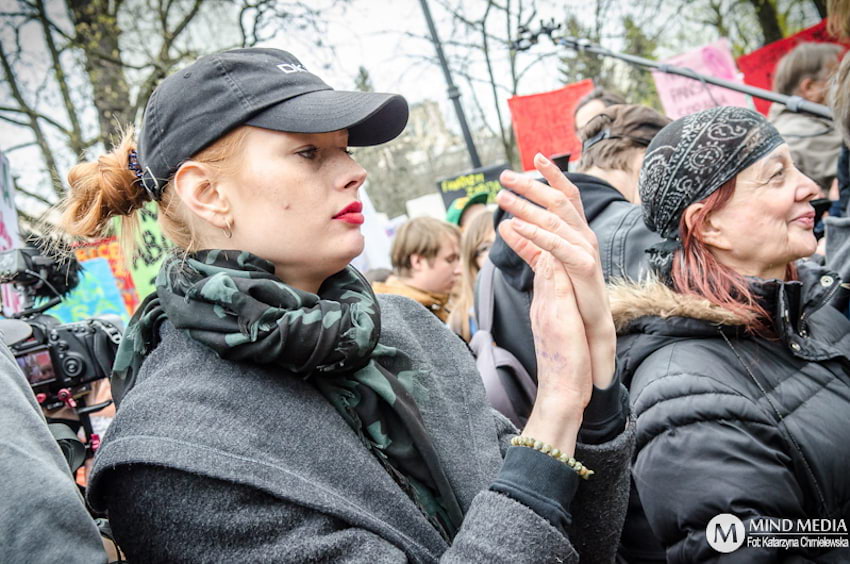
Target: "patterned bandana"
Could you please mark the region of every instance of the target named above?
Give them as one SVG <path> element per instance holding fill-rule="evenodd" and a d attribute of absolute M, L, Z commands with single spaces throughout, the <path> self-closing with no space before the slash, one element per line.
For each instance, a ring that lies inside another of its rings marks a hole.
<path fill-rule="evenodd" d="M 133 386 L 144 358 L 158 345 L 159 327 L 166 319 L 193 339 L 214 350 L 221 358 L 238 361 L 273 364 L 287 373 L 308 377 L 446 540 L 451 542 L 463 519 L 459 503 L 445 475 L 412 394 L 418 374 L 404 352 L 380 344 L 380 308 L 367 281 L 351 266 L 326 280 L 316 295 L 290 287 L 275 276 L 273 264 L 246 252 L 209 250 L 191 254 L 185 261 L 174 256 L 166 261 L 156 279 L 157 292 L 147 297 L 129 324 L 117 353 L 112 388 L 119 399 Z M 407 367 L 394 375 L 381 365 L 383 360 Z"/>
<path fill-rule="evenodd" d="M 784 142 L 777 130 L 761 114 L 748 109 L 736 107 L 715 107 L 675 120 L 656 135 L 648 147 L 640 174 L 639 187 L 646 225 L 668 240 L 649 249 L 651 266 L 665 280 L 669 279 L 673 253 L 681 247 L 678 238 L 678 226 L 684 211 L 688 206 L 706 198 L 743 170 L 768 154 Z"/>

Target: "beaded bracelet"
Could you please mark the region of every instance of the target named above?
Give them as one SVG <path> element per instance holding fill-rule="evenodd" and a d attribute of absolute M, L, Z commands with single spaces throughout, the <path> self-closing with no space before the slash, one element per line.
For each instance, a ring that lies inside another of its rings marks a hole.
<path fill-rule="evenodd" d="M 560 461 L 568 466 L 577 473 L 579 477 L 586 480 L 596 472 L 584 466 L 574 458 L 554 447 L 530 437 L 522 436 L 514 436 L 511 441 L 512 446 L 520 446 L 532 448 Z"/>

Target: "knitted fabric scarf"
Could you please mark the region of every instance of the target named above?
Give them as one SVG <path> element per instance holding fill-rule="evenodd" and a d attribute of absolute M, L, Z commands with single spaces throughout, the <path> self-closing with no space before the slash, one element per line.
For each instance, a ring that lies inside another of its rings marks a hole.
<path fill-rule="evenodd" d="M 133 386 L 144 358 L 158 344 L 160 324 L 166 320 L 227 360 L 276 365 L 281 369 L 281 377 L 300 375 L 307 377 L 334 407 L 383 466 L 448 542 L 455 536 L 463 518 L 459 503 L 448 481 L 411 392 L 418 373 L 404 352 L 380 344 L 380 307 L 367 281 L 351 266 L 326 280 L 316 295 L 288 286 L 274 275 L 274 265 L 247 252 L 210 250 L 192 254 L 185 261 L 174 257 L 167 260 L 156 279 L 157 292 L 146 299 L 131 320 L 119 348 L 114 366 L 113 387 L 119 399 Z M 394 375 L 381 365 L 384 359 L 404 368 Z"/>

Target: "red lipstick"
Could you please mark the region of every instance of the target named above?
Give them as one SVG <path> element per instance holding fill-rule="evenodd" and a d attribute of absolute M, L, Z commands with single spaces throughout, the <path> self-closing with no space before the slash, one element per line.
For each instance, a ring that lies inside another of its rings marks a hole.
<path fill-rule="evenodd" d="M 333 218 L 348 223 L 356 225 L 360 225 L 364 223 L 365 219 L 364 215 L 362 213 L 362 203 L 358 201 L 354 201 L 336 214 Z"/>

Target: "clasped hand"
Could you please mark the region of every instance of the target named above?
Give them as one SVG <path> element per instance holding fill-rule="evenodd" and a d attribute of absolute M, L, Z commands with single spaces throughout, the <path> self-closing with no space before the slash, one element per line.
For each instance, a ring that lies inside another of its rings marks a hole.
<path fill-rule="evenodd" d="M 573 453 L 584 407 L 589 401 L 593 386 L 605 389 L 611 382 L 614 374 L 616 338 L 599 257 L 597 239 L 586 220 L 578 190 L 553 163 L 538 153 L 533 162 L 550 186 L 511 171 L 503 172 L 499 181 L 511 191 L 503 190 L 497 196 L 498 205 L 515 217 L 498 225 L 500 234 L 507 244 L 530 265 L 535 274 L 530 315 L 536 351 L 538 390 L 535 406 L 523 433 Z"/>

